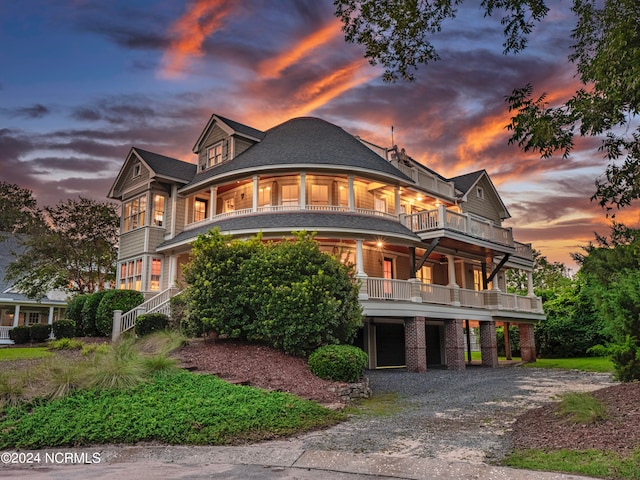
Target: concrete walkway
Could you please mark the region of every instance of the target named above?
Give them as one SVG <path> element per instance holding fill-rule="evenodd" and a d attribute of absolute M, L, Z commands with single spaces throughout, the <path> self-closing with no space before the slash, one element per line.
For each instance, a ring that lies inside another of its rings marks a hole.
<path fill-rule="evenodd" d="M 7 454 L 17 452 L 1 451 L 0 478 L 75 480 L 96 479 L 106 480 L 137 479 L 274 479 L 323 480 L 386 479 L 390 478 L 436 480 L 485 479 L 518 480 L 552 480 L 587 479 L 581 476 L 519 470 L 482 464 L 446 461 L 429 458 L 398 457 L 375 454 L 368 455 L 334 451 L 305 450 L 294 448 L 284 440 L 257 445 L 238 447 L 133 446 L 112 446 L 76 449 L 54 449 L 34 451 L 20 451 L 22 464 L 12 463 Z M 31 464 L 25 464 L 29 453 L 39 458 L 31 457 Z"/>

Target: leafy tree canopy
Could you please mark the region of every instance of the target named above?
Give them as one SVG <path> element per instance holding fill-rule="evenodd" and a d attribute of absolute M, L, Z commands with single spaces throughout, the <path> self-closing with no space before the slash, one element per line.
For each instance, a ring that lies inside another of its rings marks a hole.
<path fill-rule="evenodd" d="M 52 207 L 44 207 L 45 220 L 35 232 L 22 238 L 23 253 L 7 268 L 7 280 L 14 280 L 17 289 L 32 298 L 41 298 L 49 290 L 58 288 L 73 292 L 88 293 L 103 289 L 105 282 L 114 280 L 119 226 L 120 222 L 116 204 L 104 203 L 85 198 L 78 198 L 60 202 Z"/>
<path fill-rule="evenodd" d="M 20 186 L 2 181 L 0 184 L 0 242 L 9 234 L 26 233 L 42 223 L 42 214 L 31 191 Z"/>
<path fill-rule="evenodd" d="M 640 3 L 636 0 L 573 0 L 572 10 L 576 17 L 576 25 L 571 34 L 573 42 L 569 60 L 574 63 L 583 86 L 561 106 L 549 106 L 545 92 L 535 98 L 531 84 L 515 90 L 507 98 L 509 109 L 514 114 L 507 128 L 512 132 L 510 143 L 516 143 L 525 151 L 538 152 L 544 159 L 558 153 L 568 157 L 574 147 L 575 135 L 603 137 L 599 149 L 609 161 L 604 177 L 596 181 L 596 191 L 592 198 L 608 211 L 626 206 L 640 197 L 640 128 L 635 120 L 640 108 Z M 391 82 L 401 77 L 408 80 L 414 80 L 414 72 L 419 65 L 438 60 L 438 55 L 429 38 L 441 30 L 444 20 L 455 18 L 456 8 L 464 0 L 445 0 L 434 2 L 410 0 L 385 1 L 375 0 L 335 0 L 336 14 L 342 21 L 346 41 L 362 44 L 365 48 L 365 56 L 374 65 L 379 63 L 385 68 L 384 79 Z M 539 0 L 482 0 L 481 5 L 486 17 L 498 9 L 504 13 L 501 23 L 504 27 L 504 52 L 518 52 L 527 46 L 527 37 L 537 22 L 542 21 L 549 11 L 545 1 Z"/>

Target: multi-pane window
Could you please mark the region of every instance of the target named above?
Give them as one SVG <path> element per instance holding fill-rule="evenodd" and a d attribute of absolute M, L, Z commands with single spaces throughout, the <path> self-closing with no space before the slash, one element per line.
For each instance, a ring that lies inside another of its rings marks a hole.
<path fill-rule="evenodd" d="M 147 200 L 146 195 L 144 195 L 124 203 L 124 218 L 123 231 L 127 232 L 145 225 L 146 206 Z"/>
<path fill-rule="evenodd" d="M 329 205 L 329 185 L 321 185 L 311 184 L 311 205 Z"/>
<path fill-rule="evenodd" d="M 479 291 L 484 289 L 482 274 L 482 270 L 475 268 L 473 269 L 474 281 L 474 290 Z"/>
<path fill-rule="evenodd" d="M 206 219 L 208 214 L 208 200 L 204 199 L 196 198 L 194 202 L 194 222 L 202 221 Z"/>
<path fill-rule="evenodd" d="M 432 272 L 432 266 L 430 265 L 423 265 L 416 273 L 416 278 L 418 279 L 423 283 L 427 284 L 431 284 L 433 283 Z"/>
<path fill-rule="evenodd" d="M 155 194 L 153 197 L 153 225 L 156 226 L 162 227 L 164 223 L 165 207 L 165 195 Z"/>
<path fill-rule="evenodd" d="M 219 142 L 208 149 L 208 166 L 210 167 L 222 163 L 223 159 L 223 142 Z"/>
<path fill-rule="evenodd" d="M 160 289 L 160 285 L 162 265 L 162 261 L 159 259 L 152 259 L 152 264 L 150 282 L 149 289 L 153 291 L 157 291 Z"/>
<path fill-rule="evenodd" d="M 284 206 L 294 206 L 298 205 L 299 199 L 298 201 L 299 195 L 299 186 L 296 184 L 292 184 L 288 185 L 282 185 L 281 190 L 281 204 Z"/>
<path fill-rule="evenodd" d="M 40 322 L 40 314 L 37 312 L 30 311 L 32 312 L 26 312 L 26 323 L 27 325 L 31 325 L 36 324 Z"/>
<path fill-rule="evenodd" d="M 120 282 L 119 289 L 131 289 L 140 291 L 142 288 L 142 258 L 141 258 L 130 261 L 121 263 L 120 268 Z"/>
<path fill-rule="evenodd" d="M 271 187 L 261 187 L 259 188 L 258 197 L 258 206 L 262 207 L 271 205 Z"/>

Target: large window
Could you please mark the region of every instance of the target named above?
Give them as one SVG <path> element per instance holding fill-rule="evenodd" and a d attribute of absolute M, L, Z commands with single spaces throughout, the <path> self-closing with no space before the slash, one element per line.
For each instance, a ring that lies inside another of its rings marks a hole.
<path fill-rule="evenodd" d="M 160 289 L 160 285 L 162 266 L 162 261 L 159 259 L 152 259 L 152 266 L 151 271 L 150 284 L 149 289 L 153 291 L 157 291 Z"/>
<path fill-rule="evenodd" d="M 329 205 L 329 185 L 321 185 L 311 184 L 311 205 Z"/>
<path fill-rule="evenodd" d="M 204 199 L 196 198 L 194 202 L 194 222 L 202 221 L 206 219 L 208 215 L 208 200 Z"/>
<path fill-rule="evenodd" d="M 156 226 L 162 227 L 164 223 L 165 207 L 165 199 L 164 195 L 155 194 L 153 198 L 153 225 Z"/>
<path fill-rule="evenodd" d="M 146 195 L 144 195 L 124 203 L 124 218 L 123 231 L 127 232 L 145 225 L 146 206 L 147 200 Z"/>
<path fill-rule="evenodd" d="M 382 212 L 386 212 L 387 210 L 387 206 L 386 199 L 382 197 L 378 196 L 377 195 L 374 201 L 374 209 L 377 211 Z"/>
<path fill-rule="evenodd" d="M 339 205 L 342 206 L 348 206 L 348 201 L 349 193 L 348 186 L 343 185 L 339 185 L 338 192 L 338 197 Z"/>
<path fill-rule="evenodd" d="M 420 280 L 422 283 L 429 284 L 433 284 L 432 267 L 431 265 L 423 265 L 416 273 L 416 278 Z"/>
<path fill-rule="evenodd" d="M 289 185 L 282 185 L 281 190 L 281 204 L 284 206 L 297 206 L 299 203 L 299 186 L 296 184 L 291 184 Z"/>
<path fill-rule="evenodd" d="M 119 289 L 131 289 L 140 291 L 142 288 L 142 263 L 143 265 L 142 257 L 131 261 L 121 263 L 120 268 L 120 282 Z"/>

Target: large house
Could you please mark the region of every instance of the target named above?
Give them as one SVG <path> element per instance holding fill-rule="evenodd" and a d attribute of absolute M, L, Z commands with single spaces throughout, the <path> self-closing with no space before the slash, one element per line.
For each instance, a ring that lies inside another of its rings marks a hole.
<path fill-rule="evenodd" d="M 247 238 L 261 231 L 265 239 L 278 239 L 300 230 L 314 231 L 322 250 L 354 264 L 361 283 L 360 298 L 366 319 L 358 342 L 369 354 L 370 368 L 405 366 L 411 371 L 421 371 L 429 367 L 466 368 L 465 349 L 471 332 L 478 331 L 483 365 L 497 367 L 496 326 L 519 326 L 522 359 L 535 361 L 534 323 L 545 319 L 540 298 L 533 296 L 531 246 L 514 240 L 511 229 L 501 225 L 510 216 L 487 172 L 482 170 L 447 179 L 417 162 L 396 147 L 382 148 L 350 134 L 337 126 L 317 118 L 295 118 L 264 132 L 218 115 L 212 115 L 192 149 L 198 161 L 190 163 L 132 147 L 108 195 L 123 203 L 117 285 L 155 296 L 137 311 L 149 310 L 165 303 L 181 280 L 183 265 L 188 261 L 191 245 L 198 235 L 215 227 L 235 237 Z M 528 272 L 528 296 L 506 294 L 506 269 L 520 269 Z M 131 326 L 133 311 L 114 322 L 114 335 Z"/>
<path fill-rule="evenodd" d="M 0 345 L 14 343 L 9 337 L 9 331 L 16 326 L 28 326 L 38 323 L 50 324 L 64 317 L 67 301 L 67 294 L 59 290 L 51 290 L 43 297 L 39 299 L 31 299 L 21 293 L 14 287 L 13 283 L 6 280 L 5 276 L 7 268 L 23 251 L 17 237 L 9 236 L 0 243 Z"/>

